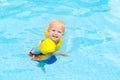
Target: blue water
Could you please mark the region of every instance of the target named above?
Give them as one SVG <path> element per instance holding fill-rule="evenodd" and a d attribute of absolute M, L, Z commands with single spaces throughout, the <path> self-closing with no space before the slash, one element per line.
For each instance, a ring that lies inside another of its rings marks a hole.
<path fill-rule="evenodd" d="M 0 80 L 120 80 L 120 0 L 58 0 L 4 0 L 0 0 Z M 60 51 L 64 51 L 68 53 L 70 57 L 57 56 L 58 59 L 57 62 L 51 65 L 45 65 L 46 72 L 43 72 L 41 68 L 39 67 L 37 62 L 31 60 L 27 53 L 38 44 L 40 40 L 44 38 L 44 32 L 49 23 L 52 19 L 60 19 L 65 22 L 67 27 L 63 39 L 63 44 Z"/>

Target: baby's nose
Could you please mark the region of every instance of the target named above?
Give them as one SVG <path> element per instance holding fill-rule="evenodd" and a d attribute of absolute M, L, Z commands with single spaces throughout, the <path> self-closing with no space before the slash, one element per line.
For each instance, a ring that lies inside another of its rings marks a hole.
<path fill-rule="evenodd" d="M 54 34 L 57 34 L 57 31 L 55 31 Z"/>

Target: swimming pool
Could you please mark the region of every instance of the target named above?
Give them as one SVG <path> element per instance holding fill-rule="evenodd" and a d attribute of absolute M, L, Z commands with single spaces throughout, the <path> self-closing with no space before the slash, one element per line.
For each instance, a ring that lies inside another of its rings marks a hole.
<path fill-rule="evenodd" d="M 120 1 L 118 0 L 62 0 L 59 1 L 53 0 L 0 0 L 0 56 L 0 80 L 120 80 L 119 73 L 120 75 L 120 46 L 119 48 L 120 40 L 120 12 L 119 5 Z M 69 53 L 70 57 L 64 57 L 58 56 L 58 60 L 55 64 L 45 66 L 46 72 L 44 73 L 41 68 L 37 66 L 37 62 L 30 60 L 28 53 L 32 47 L 34 47 L 38 44 L 39 40 L 44 38 L 44 31 L 49 22 L 54 19 L 61 19 L 66 23 L 67 27 L 65 34 L 63 38 L 63 44 L 60 51 L 64 51 Z"/>

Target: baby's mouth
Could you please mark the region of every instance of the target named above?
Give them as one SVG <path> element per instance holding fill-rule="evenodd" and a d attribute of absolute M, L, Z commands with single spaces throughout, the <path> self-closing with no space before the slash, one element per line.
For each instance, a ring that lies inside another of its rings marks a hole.
<path fill-rule="evenodd" d="M 53 35 L 52 37 L 54 38 L 58 38 L 58 36 Z"/>

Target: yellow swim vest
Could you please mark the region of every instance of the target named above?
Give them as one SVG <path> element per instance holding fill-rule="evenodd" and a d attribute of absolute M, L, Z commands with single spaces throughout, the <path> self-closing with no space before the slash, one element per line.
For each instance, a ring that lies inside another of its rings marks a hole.
<path fill-rule="evenodd" d="M 62 44 L 62 39 L 59 40 L 57 44 L 55 42 L 48 38 L 48 27 L 45 32 L 46 39 L 42 41 L 42 42 L 38 47 L 38 48 L 43 54 L 52 53 L 58 50 Z"/>

